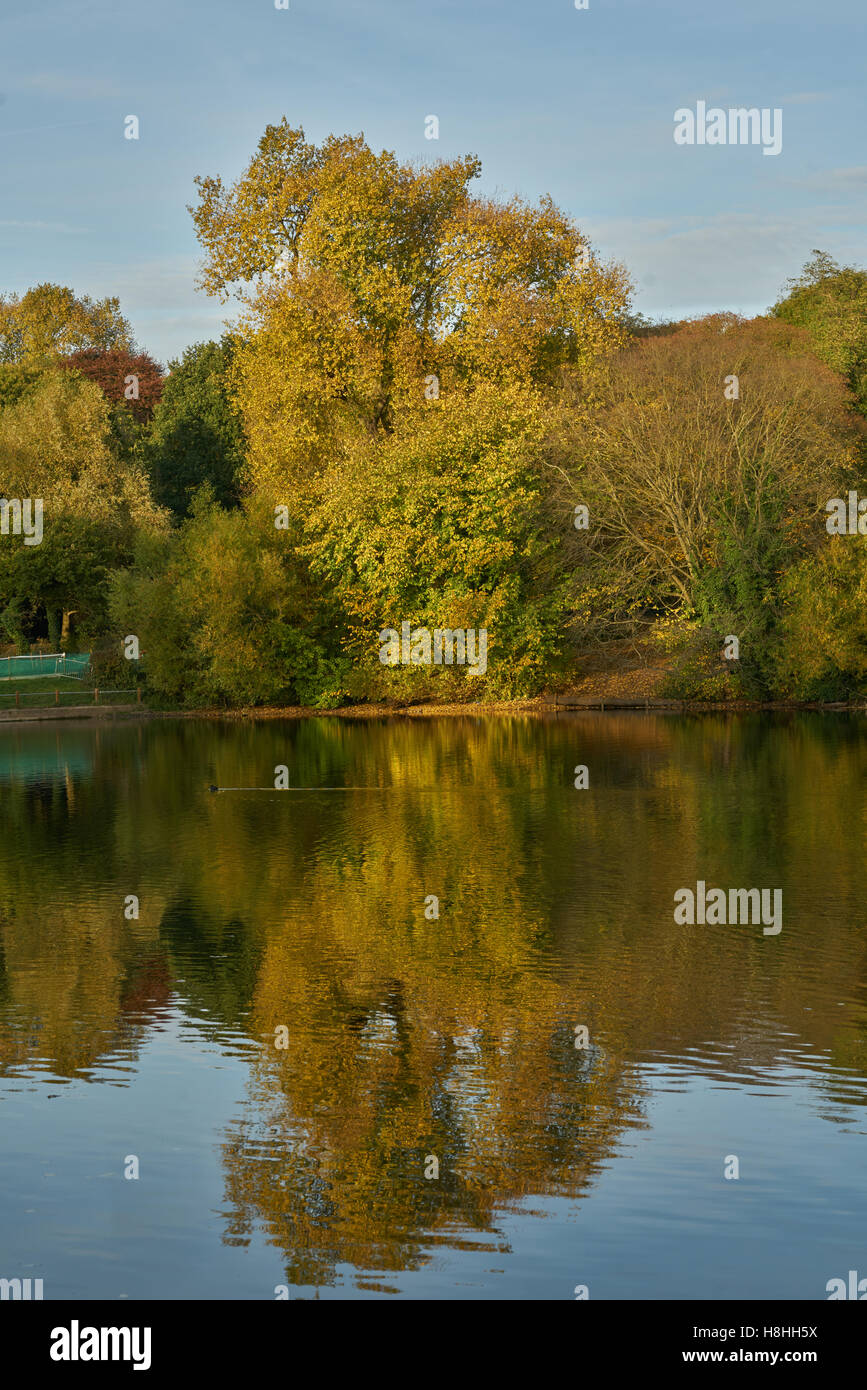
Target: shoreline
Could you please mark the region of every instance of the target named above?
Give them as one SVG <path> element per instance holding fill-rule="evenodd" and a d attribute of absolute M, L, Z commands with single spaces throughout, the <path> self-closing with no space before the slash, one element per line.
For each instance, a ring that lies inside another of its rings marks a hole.
<path fill-rule="evenodd" d="M 325 710 L 304 706 L 269 706 L 166 711 L 148 711 L 155 718 L 215 718 L 229 720 L 251 720 L 321 718 L 363 719 L 545 716 L 583 712 L 621 713 L 717 713 L 780 712 L 805 710 L 825 712 L 867 711 L 867 702 L 743 701 L 722 701 L 714 702 L 651 698 L 626 700 L 602 696 L 596 697 L 542 696 L 513 701 L 396 706 L 381 704 L 346 706 Z"/>
<path fill-rule="evenodd" d="M 304 706 L 248 706 L 236 708 L 205 708 L 189 710 L 158 710 L 142 706 L 77 706 L 0 710 L 0 725 L 75 720 L 83 721 L 216 719 L 230 721 L 285 720 L 315 718 L 336 718 L 352 720 L 389 719 L 511 717 L 544 717 L 585 712 L 604 713 L 671 714 L 791 712 L 806 711 L 833 713 L 867 711 L 867 702 L 743 701 L 720 701 L 714 702 L 653 698 L 625 700 L 607 697 L 561 696 L 512 701 L 392 706 L 383 704 L 348 706 L 325 710 Z"/>

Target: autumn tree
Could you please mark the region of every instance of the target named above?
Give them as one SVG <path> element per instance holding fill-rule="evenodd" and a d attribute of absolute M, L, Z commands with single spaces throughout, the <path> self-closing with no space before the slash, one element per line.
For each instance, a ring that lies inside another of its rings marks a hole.
<path fill-rule="evenodd" d="M 573 504 L 589 508 L 589 525 L 575 533 L 576 615 L 607 628 L 631 613 L 679 610 L 698 615 L 718 635 L 739 635 L 743 669 L 752 669 L 757 691 L 771 679 L 771 642 L 780 611 L 779 579 L 784 570 L 820 542 L 825 501 L 857 474 L 860 432 L 844 380 L 814 358 L 804 332 L 763 318 L 747 323 L 732 315 L 717 315 L 665 336 L 640 341 L 599 370 L 593 385 L 593 407 L 580 397 L 565 414 L 550 459 L 565 511 Z"/>
<path fill-rule="evenodd" d="M 43 374 L 41 368 L 24 366 L 17 363 L 0 363 L 0 409 L 15 403 L 30 392 L 42 380 Z"/>
<path fill-rule="evenodd" d="M 859 534 L 832 537 L 815 553 L 788 572 L 783 585 L 785 602 L 781 649 L 778 663 L 785 693 L 796 698 L 835 700 L 864 696 L 867 684 L 867 538 Z"/>
<path fill-rule="evenodd" d="M 236 381 L 249 441 L 251 481 L 273 492 L 281 483 L 315 478 L 326 460 L 347 457 L 379 433 L 394 430 L 399 413 L 422 397 L 469 387 L 483 379 L 539 384 L 553 382 L 564 365 L 586 365 L 621 340 L 629 286 L 621 267 L 601 265 L 581 231 L 546 197 L 535 208 L 516 198 L 503 202 L 471 197 L 469 185 L 480 174 L 480 161 L 471 156 L 428 166 L 401 164 L 391 152 L 374 153 L 361 137 L 330 137 L 317 148 L 284 121 L 268 127 L 243 177 L 227 188 L 219 177 L 199 178 L 199 204 L 191 210 L 205 255 L 201 284 L 212 295 L 238 294 L 247 306 Z"/>
<path fill-rule="evenodd" d="M 846 377 L 857 399 L 862 413 L 867 414 L 867 272 L 850 266 L 842 267 L 825 252 L 814 250 L 812 259 L 806 263 L 800 275 L 788 282 L 786 295 L 774 305 L 772 312 L 777 318 L 806 330 L 816 354 L 829 366 Z"/>
<path fill-rule="evenodd" d="M 135 550 L 134 563 L 110 576 L 108 608 L 117 633 L 136 631 L 148 656 L 144 665 L 150 689 L 170 701 L 195 705 L 238 705 L 284 702 L 317 703 L 330 690 L 330 704 L 340 703 L 338 668 L 338 632 L 333 600 L 308 584 L 304 565 L 273 524 L 273 512 L 254 505 L 244 510 L 227 511 L 217 505 L 207 485 L 198 492 L 182 525 L 170 534 L 141 530 Z"/>
<path fill-rule="evenodd" d="M 132 350 L 132 330 L 122 314 L 116 296 L 94 301 L 88 295 L 78 296 L 68 287 L 45 283 L 30 289 L 22 296 L 14 294 L 0 295 L 0 361 L 40 366 L 72 353 L 84 350 L 106 351 L 113 348 Z"/>
<path fill-rule="evenodd" d="M 355 693 L 382 698 L 508 698 L 537 692 L 560 670 L 564 650 L 567 579 L 559 533 L 551 513 L 541 459 L 546 417 L 536 394 L 513 384 L 476 386 L 469 410 L 464 392 L 449 393 L 433 408 L 407 412 L 370 457 L 364 454 L 325 471 L 321 499 L 307 517 L 305 553 L 324 589 L 339 599 L 345 622 L 344 650 L 352 655 Z M 483 676 L 452 667 L 411 666 L 385 667 L 379 657 L 378 634 L 383 627 L 398 627 L 403 619 L 427 629 L 485 629 L 489 667 Z"/>
<path fill-rule="evenodd" d="M 0 536 L 0 618 L 7 636 L 18 642 L 47 634 L 54 648 L 69 636 L 71 617 L 85 633 L 97 631 L 105 615 L 107 573 L 130 557 L 135 537 L 141 527 L 160 529 L 165 517 L 154 507 L 144 472 L 118 458 L 112 447 L 109 407 L 101 391 L 92 383 L 66 372 L 50 372 L 26 395 L 0 412 L 0 496 L 40 499 L 43 507 L 43 537 L 39 544 L 25 545 L 21 536 Z"/>
<path fill-rule="evenodd" d="M 86 348 L 76 351 L 61 359 L 59 365 L 64 368 L 76 371 L 99 386 L 108 401 L 126 408 L 137 422 L 144 423 L 149 421 L 161 396 L 164 382 L 164 374 L 159 364 L 146 352 L 134 353 L 123 346 L 107 349 Z"/>
<path fill-rule="evenodd" d="M 566 372 L 582 374 L 625 341 L 629 283 L 622 267 L 603 265 L 578 227 L 546 197 L 535 204 L 474 196 L 470 188 L 481 169 L 474 156 L 426 165 L 402 163 L 391 151 L 375 153 L 360 136 L 331 136 L 317 147 L 285 121 L 267 128 L 242 178 L 227 187 L 219 177 L 198 178 L 198 204 L 191 211 L 205 256 L 200 279 L 207 292 L 243 305 L 230 380 L 243 420 L 247 453 L 243 484 L 251 503 L 281 507 L 285 515 L 284 548 L 293 551 L 307 587 L 334 600 L 341 649 L 355 664 L 355 695 L 381 694 L 383 666 L 370 658 L 373 635 L 395 614 L 437 626 L 498 625 L 500 686 L 490 675 L 487 689 L 525 690 L 543 683 L 559 659 L 562 588 L 539 448 L 544 414 Z M 422 692 L 417 669 L 405 691 L 397 670 L 386 683 L 392 695 Z"/>

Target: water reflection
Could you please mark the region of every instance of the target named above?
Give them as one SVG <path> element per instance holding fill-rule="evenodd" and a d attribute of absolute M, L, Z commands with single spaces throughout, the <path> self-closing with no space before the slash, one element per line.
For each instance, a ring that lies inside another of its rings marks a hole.
<path fill-rule="evenodd" d="M 637 714 L 534 720 L 195 722 L 0 732 L 0 1076 L 42 1083 L 81 1078 L 135 1088 L 140 1050 L 171 1008 L 221 1055 L 245 1060 L 248 1092 L 239 1113 L 217 1126 L 225 1186 L 222 1240 L 242 1248 L 258 1232 L 281 1251 L 288 1285 L 328 1286 L 345 1266 L 373 1273 L 421 1269 L 438 1246 L 497 1248 L 500 1216 L 516 1205 L 554 1196 L 585 1200 L 626 1133 L 648 1129 L 650 1093 L 683 1090 L 692 1078 L 765 1098 L 806 1086 L 814 1111 L 844 1135 L 867 1094 L 867 1026 L 863 877 L 867 744 L 855 717 L 664 718 Z M 786 907 L 782 935 L 765 939 L 760 928 L 675 926 L 673 892 L 700 879 L 729 886 L 781 886 Z M 340 795 L 247 791 L 209 795 L 207 786 L 268 787 L 277 764 L 288 764 L 292 785 L 379 787 Z M 590 767 L 590 790 L 574 789 L 575 764 Z M 123 916 L 128 894 L 139 897 L 138 918 Z M 575 1047 L 578 1025 L 589 1029 L 589 1047 Z"/>

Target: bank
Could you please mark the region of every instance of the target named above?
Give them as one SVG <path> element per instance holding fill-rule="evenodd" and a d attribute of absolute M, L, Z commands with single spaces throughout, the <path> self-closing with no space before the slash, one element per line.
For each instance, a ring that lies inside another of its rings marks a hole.
<path fill-rule="evenodd" d="M 253 706 L 230 709 L 216 707 L 187 710 L 155 710 L 143 704 L 130 706 L 47 706 L 42 708 L 0 710 L 0 725 L 56 721 L 113 722 L 120 720 L 199 720 L 250 721 L 331 718 L 354 720 L 393 718 L 425 718 L 542 716 L 583 712 L 639 712 L 656 714 L 782 712 L 788 711 L 867 712 L 867 701 L 810 702 L 789 700 L 749 701 L 744 700 L 708 701 L 653 698 L 616 698 L 605 695 L 582 695 L 543 696 L 513 701 L 414 705 L 365 704 L 328 709 L 299 706 Z"/>

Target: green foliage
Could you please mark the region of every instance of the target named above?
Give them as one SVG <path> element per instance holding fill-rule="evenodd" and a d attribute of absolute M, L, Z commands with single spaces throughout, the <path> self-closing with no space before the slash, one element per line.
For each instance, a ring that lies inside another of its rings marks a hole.
<path fill-rule="evenodd" d="M 0 641 L 72 646 L 95 640 L 110 681 L 130 679 L 119 639 L 135 632 L 153 697 L 186 707 L 298 702 L 324 708 L 350 701 L 476 700 L 527 697 L 568 680 L 574 657 L 657 626 L 675 661 L 665 692 L 694 699 L 838 696 L 867 690 L 867 548 L 859 536 L 829 542 L 821 523 L 826 499 L 861 484 L 867 429 L 851 403 L 867 414 L 867 275 L 818 252 L 767 319 L 718 314 L 686 323 L 653 323 L 629 312 L 626 272 L 596 260 L 579 230 L 546 198 L 536 206 L 471 197 L 474 157 L 416 169 L 354 137 L 332 137 L 316 148 L 284 122 L 268 128 L 245 174 L 233 187 L 202 178 L 195 218 L 205 253 L 204 286 L 221 296 L 240 283 L 247 313 L 236 333 L 189 348 L 167 378 L 147 354 L 136 354 L 116 299 L 95 303 L 51 284 L 0 301 L 0 496 L 44 499 L 44 538 L 39 546 L 0 536 Z M 382 664 L 380 632 L 415 628 L 487 631 L 487 667 Z M 130 371 L 145 385 L 135 413 L 124 396 Z M 740 640 L 740 662 L 724 663 L 719 652 L 729 634 Z M 572 525 L 577 503 L 590 509 L 587 530 Z"/>
<path fill-rule="evenodd" d="M 141 538 L 132 567 L 111 577 L 109 603 L 112 622 L 119 636 L 129 631 L 138 634 L 148 686 L 167 702 L 194 705 L 240 705 L 297 700 L 308 704 L 332 695 L 340 702 L 340 656 L 327 646 L 332 613 L 310 584 L 283 532 L 275 530 L 272 511 L 225 511 L 217 505 L 210 490 L 204 487 L 194 500 L 189 516 L 174 535 Z"/>
<path fill-rule="evenodd" d="M 136 685 L 141 679 L 137 663 L 128 661 L 123 653 L 122 642 L 116 641 L 107 646 L 104 642 L 91 650 L 91 664 L 89 685 L 96 688 L 126 690 Z"/>
<path fill-rule="evenodd" d="M 526 694 L 538 689 L 563 662 L 563 578 L 537 463 L 541 426 L 537 403 L 521 392 L 478 391 L 471 397 L 430 404 L 381 447 L 371 463 L 363 456 L 354 471 L 334 470 L 326 478 L 316 507 L 288 509 L 288 527 L 276 527 L 274 507 L 252 500 L 245 509 L 226 512 L 204 488 L 176 535 L 144 538 L 131 567 L 111 579 L 111 616 L 116 632 L 138 634 L 149 688 L 165 701 L 195 705 L 297 702 L 328 708 L 350 699 L 420 699 L 429 694 L 457 699 Z M 489 630 L 488 675 L 472 678 L 464 667 L 386 669 L 379 660 L 379 631 L 407 620 L 418 626 Z"/>
<path fill-rule="evenodd" d="M 855 395 L 861 412 L 867 415 L 867 272 L 853 267 L 841 267 L 826 253 L 816 250 L 799 277 L 789 282 L 787 295 L 774 306 L 772 312 L 776 317 L 806 330 L 820 359 L 846 378 Z"/>
<path fill-rule="evenodd" d="M 750 679 L 744 680 L 740 662 L 731 662 L 723 659 L 721 645 L 715 633 L 699 627 L 678 655 L 670 671 L 658 689 L 660 697 L 665 698 L 711 702 L 761 698 L 761 692 L 751 688 Z"/>
<path fill-rule="evenodd" d="M 42 378 L 42 369 L 15 363 L 0 363 L 0 409 L 15 404 L 26 395 L 32 391 Z"/>
<path fill-rule="evenodd" d="M 785 484 L 779 479 L 767 481 L 758 497 L 752 469 L 747 468 L 741 481 L 742 491 L 715 499 L 712 510 L 713 554 L 698 573 L 694 586 L 695 610 L 718 638 L 736 635 L 740 645 L 739 675 L 742 688 L 748 698 L 767 699 L 775 680 L 777 631 L 781 608 L 780 578 L 792 560 L 792 536 L 786 524 Z"/>
<path fill-rule="evenodd" d="M 378 698 L 423 698 L 432 693 L 450 698 L 511 697 L 537 692 L 562 666 L 565 648 L 565 583 L 559 537 L 549 512 L 539 461 L 544 418 L 540 400 L 530 390 L 479 388 L 475 392 L 452 393 L 410 415 L 373 456 L 325 476 L 319 503 L 307 524 L 314 573 L 341 604 L 348 623 L 343 647 L 352 657 L 357 692 Z M 484 629 L 488 632 L 488 669 L 485 677 L 452 666 L 384 666 L 379 659 L 379 632 L 405 621 L 414 627 Z"/>
<path fill-rule="evenodd" d="M 780 685 L 787 694 L 805 700 L 844 699 L 867 693 L 867 539 L 860 534 L 832 537 L 818 553 L 805 560 L 787 575 L 784 585 L 786 604 L 778 662 Z"/>
<path fill-rule="evenodd" d="M 221 341 L 198 344 L 186 350 L 180 362 L 173 362 L 153 415 L 153 422 L 144 452 L 158 503 L 169 508 L 178 520 L 187 515 L 193 494 L 204 484 L 209 485 L 217 501 L 224 507 L 237 506 L 239 499 L 239 476 L 244 456 L 244 438 L 240 417 L 230 397 L 230 374 L 234 353 L 233 339 L 226 337 Z"/>

